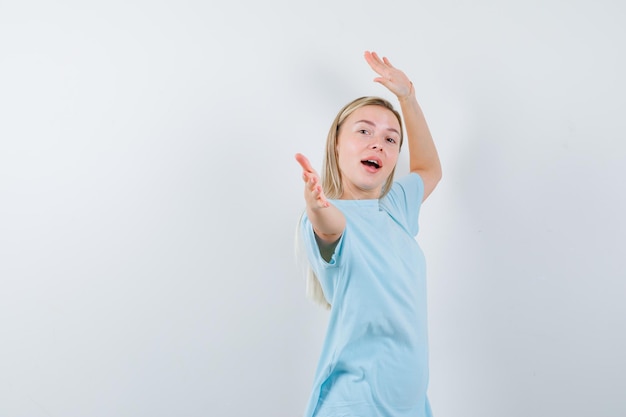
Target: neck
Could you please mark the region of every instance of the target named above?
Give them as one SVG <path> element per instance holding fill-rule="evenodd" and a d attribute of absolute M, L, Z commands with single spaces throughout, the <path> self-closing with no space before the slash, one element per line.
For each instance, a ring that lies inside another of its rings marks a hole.
<path fill-rule="evenodd" d="M 381 194 L 382 187 L 378 187 L 375 189 L 370 190 L 366 190 L 355 188 L 347 187 L 346 188 L 344 184 L 344 189 L 340 199 L 345 200 L 364 200 L 379 199 Z"/>

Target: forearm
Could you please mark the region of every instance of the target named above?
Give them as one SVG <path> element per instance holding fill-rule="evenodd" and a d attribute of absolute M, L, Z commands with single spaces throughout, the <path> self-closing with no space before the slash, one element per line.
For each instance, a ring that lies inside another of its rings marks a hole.
<path fill-rule="evenodd" d="M 344 215 L 338 208 L 331 204 L 327 207 L 321 208 L 314 208 L 307 205 L 306 209 L 308 218 L 312 225 L 314 231 L 320 240 L 327 244 L 333 243 L 339 239 L 345 228 L 346 221 Z"/>
<path fill-rule="evenodd" d="M 422 110 L 415 96 L 414 90 L 412 87 L 409 95 L 400 99 L 399 100 L 405 124 L 409 153 L 409 164 L 411 172 L 425 173 L 438 181 L 441 176 L 441 165 L 437 150 Z"/>

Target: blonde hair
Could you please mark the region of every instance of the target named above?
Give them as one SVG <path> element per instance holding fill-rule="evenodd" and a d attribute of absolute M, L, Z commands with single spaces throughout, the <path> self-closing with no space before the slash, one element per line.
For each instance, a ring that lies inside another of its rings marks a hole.
<path fill-rule="evenodd" d="M 391 111 L 398 121 L 400 128 L 400 138 L 399 147 L 401 148 L 403 141 L 403 125 L 401 115 L 388 100 L 379 97 L 365 96 L 356 99 L 345 105 L 338 113 L 332 123 L 327 136 L 324 161 L 321 178 L 322 186 L 325 196 L 329 199 L 339 199 L 343 194 L 343 187 L 341 173 L 338 162 L 337 142 L 340 128 L 345 120 L 356 110 L 365 106 L 380 106 Z M 306 283 L 306 297 L 327 308 L 332 307 L 324 294 L 318 279 L 307 260 L 306 254 L 303 248 L 304 243 L 301 233 L 301 217 L 296 230 L 296 257 L 301 265 L 305 265 Z M 390 189 L 393 182 L 395 171 L 395 166 L 382 187 L 380 198 L 384 197 Z"/>
<path fill-rule="evenodd" d="M 306 298 L 329 310 L 331 306 L 324 294 L 321 285 L 308 260 L 306 252 L 304 248 L 304 242 L 301 230 L 301 224 L 304 213 L 304 211 L 298 222 L 296 229 L 295 245 L 296 251 L 296 259 L 299 267 L 302 268 L 300 272 L 306 277 Z"/>

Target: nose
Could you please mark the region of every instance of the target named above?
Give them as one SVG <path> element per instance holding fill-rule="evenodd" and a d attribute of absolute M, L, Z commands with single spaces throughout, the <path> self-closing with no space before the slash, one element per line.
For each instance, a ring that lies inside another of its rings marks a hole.
<path fill-rule="evenodd" d="M 377 150 L 382 151 L 383 148 L 381 144 L 379 139 L 375 139 L 371 145 L 371 149 L 373 150 Z"/>

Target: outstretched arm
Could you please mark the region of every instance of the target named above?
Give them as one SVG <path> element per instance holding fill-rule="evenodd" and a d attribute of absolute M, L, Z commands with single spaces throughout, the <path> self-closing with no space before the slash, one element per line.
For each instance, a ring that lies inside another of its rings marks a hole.
<path fill-rule="evenodd" d="M 328 202 L 323 192 L 319 177 L 307 158 L 303 155 L 298 153 L 295 157 L 303 170 L 302 177 L 305 183 L 304 197 L 305 197 L 307 215 L 312 225 L 322 251 L 337 242 L 344 231 L 346 222 L 343 213 L 336 207 Z"/>
<path fill-rule="evenodd" d="M 373 80 L 380 83 L 392 92 L 398 98 L 404 120 L 410 157 L 410 171 L 417 173 L 421 176 L 424 183 L 424 200 L 430 195 L 442 177 L 442 171 L 439 156 L 423 113 L 417 101 L 413 85 L 409 78 L 400 70 L 394 67 L 386 57 L 381 58 L 374 52 L 366 51 L 364 55 L 367 62 L 370 66 L 379 76 Z"/>

